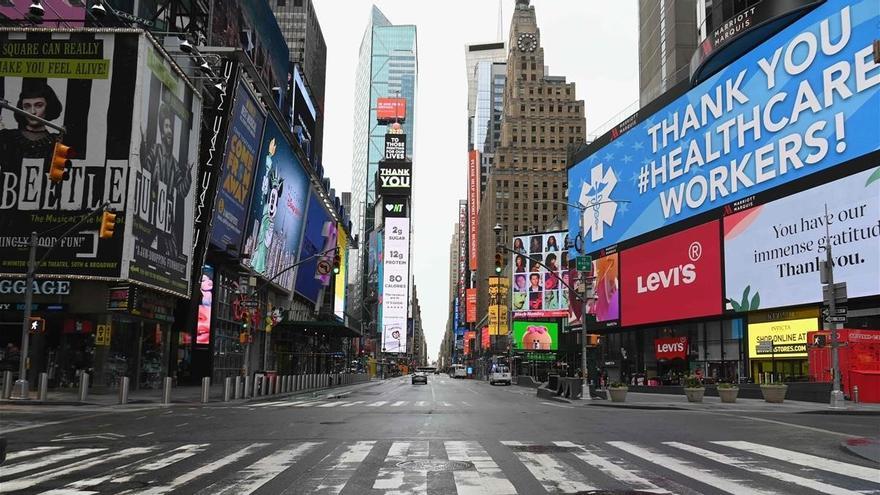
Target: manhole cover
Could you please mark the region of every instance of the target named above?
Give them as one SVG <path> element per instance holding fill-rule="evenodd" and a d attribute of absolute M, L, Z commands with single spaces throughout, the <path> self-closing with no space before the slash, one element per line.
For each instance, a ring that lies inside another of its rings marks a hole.
<path fill-rule="evenodd" d="M 431 472 L 454 471 L 461 471 L 474 469 L 473 463 L 465 461 L 451 461 L 436 459 L 420 459 L 418 460 L 411 460 L 398 463 L 397 466 L 404 469 L 414 471 L 427 471 Z"/>
<path fill-rule="evenodd" d="M 566 447 L 550 444 L 552 445 L 527 445 L 509 446 L 512 450 L 521 452 L 538 453 L 563 453 L 578 449 L 575 447 Z"/>

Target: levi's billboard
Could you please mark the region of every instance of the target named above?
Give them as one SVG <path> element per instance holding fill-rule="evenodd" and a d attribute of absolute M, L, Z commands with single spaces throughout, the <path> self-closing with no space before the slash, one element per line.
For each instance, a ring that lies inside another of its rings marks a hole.
<path fill-rule="evenodd" d="M 622 324 L 626 326 L 698 317 L 719 314 L 722 308 L 720 234 L 718 221 L 713 221 L 621 252 Z"/>
<path fill-rule="evenodd" d="M 658 338 L 654 340 L 655 352 L 656 359 L 661 360 L 684 359 L 686 358 L 688 349 L 688 337 L 671 337 L 669 338 Z"/>
<path fill-rule="evenodd" d="M 569 234 L 575 240 L 582 221 L 587 253 L 596 251 L 775 187 L 802 178 L 880 149 L 880 66 L 873 61 L 872 48 L 880 18 L 876 0 L 841 0 L 822 4 L 694 88 L 652 114 L 641 110 L 634 126 L 608 144 L 589 148 L 589 154 L 568 170 L 569 202 L 580 204 L 568 209 Z"/>

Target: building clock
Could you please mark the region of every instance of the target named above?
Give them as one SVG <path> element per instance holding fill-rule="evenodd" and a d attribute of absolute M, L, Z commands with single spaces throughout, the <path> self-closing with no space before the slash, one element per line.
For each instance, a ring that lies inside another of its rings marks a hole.
<path fill-rule="evenodd" d="M 517 40 L 517 46 L 520 51 L 527 52 L 533 52 L 537 48 L 538 44 L 536 36 L 532 33 L 524 33 L 520 34 Z"/>

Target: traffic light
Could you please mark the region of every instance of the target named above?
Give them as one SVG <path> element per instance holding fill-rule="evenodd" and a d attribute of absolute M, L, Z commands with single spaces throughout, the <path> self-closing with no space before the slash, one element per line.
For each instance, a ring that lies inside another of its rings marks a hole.
<path fill-rule="evenodd" d="M 497 274 L 501 274 L 503 269 L 503 255 L 500 253 L 496 252 L 495 257 L 495 273 Z"/>
<path fill-rule="evenodd" d="M 64 178 L 64 176 L 71 164 L 69 157 L 72 154 L 69 147 L 59 142 L 54 145 L 50 166 L 49 177 L 52 182 L 61 182 Z"/>
<path fill-rule="evenodd" d="M 587 334 L 586 345 L 590 347 L 598 347 L 600 344 L 600 335 L 596 334 Z"/>
<path fill-rule="evenodd" d="M 99 237 L 102 239 L 107 239 L 112 238 L 115 230 L 116 214 L 106 211 L 104 211 L 102 215 L 101 226 L 100 225 Z"/>
<path fill-rule="evenodd" d="M 338 253 L 334 255 L 333 264 L 333 273 L 335 274 L 340 274 L 341 257 Z"/>
<path fill-rule="evenodd" d="M 45 333 L 46 329 L 46 324 L 45 320 L 41 317 L 29 317 L 29 333 L 34 334 L 41 334 Z"/>

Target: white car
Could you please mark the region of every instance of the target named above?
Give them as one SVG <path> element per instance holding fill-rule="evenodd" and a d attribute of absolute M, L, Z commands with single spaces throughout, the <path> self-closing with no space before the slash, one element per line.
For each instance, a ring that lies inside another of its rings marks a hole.
<path fill-rule="evenodd" d="M 489 375 L 489 382 L 491 386 L 497 383 L 502 383 L 507 385 L 511 385 L 511 374 L 508 368 L 504 367 L 496 367 Z"/>

